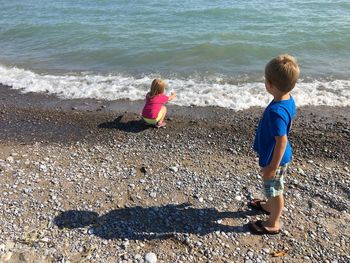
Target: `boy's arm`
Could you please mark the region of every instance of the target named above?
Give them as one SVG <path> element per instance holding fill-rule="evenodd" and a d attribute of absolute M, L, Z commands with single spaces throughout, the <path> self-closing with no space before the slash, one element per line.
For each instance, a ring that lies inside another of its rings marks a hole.
<path fill-rule="evenodd" d="M 262 176 L 264 180 L 271 179 L 276 175 L 276 171 L 279 166 L 284 154 L 287 145 L 287 141 L 288 141 L 287 135 L 283 136 L 275 136 L 276 143 L 274 149 L 272 159 L 269 165 L 263 168 L 262 171 Z"/>

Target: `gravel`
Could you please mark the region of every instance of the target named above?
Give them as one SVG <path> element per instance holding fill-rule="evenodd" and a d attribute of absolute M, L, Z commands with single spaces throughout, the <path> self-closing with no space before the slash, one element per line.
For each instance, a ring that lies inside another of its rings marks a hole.
<path fill-rule="evenodd" d="M 263 197 L 256 159 L 250 147 L 262 108 L 239 112 L 216 108 L 193 109 L 197 116 L 176 114 L 168 122 L 167 129 L 143 129 L 135 114 L 98 107 L 102 111 L 81 110 L 80 106 L 73 104 L 66 110 L 41 107 L 16 107 L 5 100 L 0 105 L 2 131 L 0 138 L 0 262 L 20 262 L 24 259 L 30 262 L 75 262 L 79 261 L 104 262 L 270 262 L 281 251 L 285 262 L 349 262 L 350 258 L 350 200 L 349 147 L 343 147 L 349 143 L 349 108 L 305 107 L 300 109 L 290 137 L 294 151 L 294 159 L 287 177 L 285 190 L 286 208 L 282 215 L 283 231 L 279 236 L 254 236 L 247 232 L 246 223 L 253 219 L 266 217 L 248 209 L 245 203 L 253 197 Z"/>

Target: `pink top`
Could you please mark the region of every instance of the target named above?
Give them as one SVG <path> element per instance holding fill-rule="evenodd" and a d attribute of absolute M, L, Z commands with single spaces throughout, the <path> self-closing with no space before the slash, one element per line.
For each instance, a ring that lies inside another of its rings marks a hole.
<path fill-rule="evenodd" d="M 146 97 L 146 102 L 142 112 L 142 116 L 149 119 L 156 119 L 160 111 L 162 106 L 169 100 L 169 97 L 163 94 L 159 94 L 151 98 Z"/>

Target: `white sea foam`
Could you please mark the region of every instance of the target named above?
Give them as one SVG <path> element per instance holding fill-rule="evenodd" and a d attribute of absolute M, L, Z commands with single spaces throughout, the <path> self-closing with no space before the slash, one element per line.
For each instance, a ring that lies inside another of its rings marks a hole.
<path fill-rule="evenodd" d="M 24 92 L 43 92 L 56 95 L 63 98 L 73 99 L 78 98 L 91 98 L 111 100 L 124 99 L 136 100 L 143 99 L 149 88 L 151 82 L 154 76 L 135 77 L 120 75 L 94 75 L 90 74 L 70 75 L 52 75 L 38 74 L 28 70 L 0 66 L 0 83 L 11 86 Z M 218 106 L 230 108 L 236 110 L 245 109 L 254 106 L 265 106 L 271 98 L 267 93 L 262 82 L 256 82 L 237 84 L 232 84 L 226 83 L 221 79 L 215 79 L 215 77 L 209 77 L 205 79 L 193 78 L 187 79 L 165 79 L 169 84 L 169 90 L 175 90 L 178 95 L 177 99 L 172 103 L 179 105 L 187 106 L 191 105 L 202 106 Z M 309 105 L 350 106 L 350 80 L 336 80 L 328 81 L 314 80 L 310 82 L 300 81 L 292 92 L 298 106 Z"/>

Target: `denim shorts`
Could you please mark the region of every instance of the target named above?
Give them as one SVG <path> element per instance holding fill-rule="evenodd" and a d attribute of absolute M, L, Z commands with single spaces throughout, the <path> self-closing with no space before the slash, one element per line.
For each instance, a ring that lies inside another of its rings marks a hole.
<path fill-rule="evenodd" d="M 266 180 L 263 180 L 264 188 L 266 197 L 269 198 L 275 197 L 279 196 L 283 194 L 284 184 L 284 177 L 287 171 L 287 170 L 289 163 L 287 163 L 283 165 L 278 167 L 278 169 L 276 171 L 276 175 L 274 178 Z"/>

